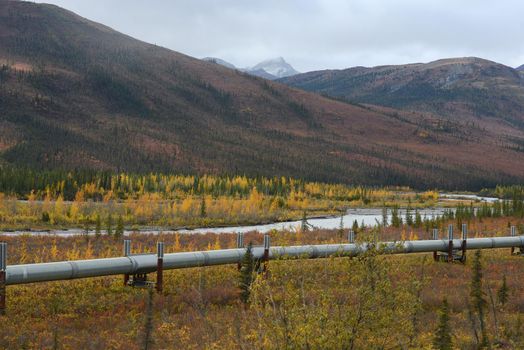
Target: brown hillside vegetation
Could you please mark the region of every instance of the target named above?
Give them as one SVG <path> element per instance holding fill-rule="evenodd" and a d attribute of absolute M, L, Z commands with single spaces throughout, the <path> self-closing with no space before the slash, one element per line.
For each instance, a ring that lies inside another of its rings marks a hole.
<path fill-rule="evenodd" d="M 493 130 L 505 136 L 519 137 L 519 141 L 522 145 L 522 130 L 524 126 L 524 76 L 518 70 L 495 62 L 473 57 L 445 59 L 432 62 L 367 68 L 357 67 L 341 70 L 330 70 L 310 72 L 279 80 L 288 85 L 359 103 L 367 103 L 391 107 L 405 110 L 434 113 L 452 120 L 468 121 L 472 125 Z"/>
<path fill-rule="evenodd" d="M 524 177 L 524 159 L 521 130 L 511 137 L 458 120 L 452 121 L 358 106 L 336 101 L 248 75 L 134 39 L 55 6 L 16 1 L 0 0 L 0 163 L 41 168 L 89 168 L 143 172 L 162 171 L 193 173 L 244 173 L 250 175 L 293 176 L 315 180 L 375 184 L 476 188 L 493 186 L 497 183 L 520 182 Z"/>

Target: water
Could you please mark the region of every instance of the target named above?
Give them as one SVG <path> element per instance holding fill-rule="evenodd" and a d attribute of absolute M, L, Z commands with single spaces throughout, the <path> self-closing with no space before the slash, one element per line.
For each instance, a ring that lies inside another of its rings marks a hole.
<path fill-rule="evenodd" d="M 441 193 L 443 194 L 439 194 L 439 198 L 444 200 L 451 201 L 467 200 L 472 201 L 478 201 L 482 202 L 493 203 L 499 200 L 499 198 L 491 197 L 485 197 L 469 194 L 451 194 Z"/>
<path fill-rule="evenodd" d="M 296 230 L 302 226 L 302 220 L 297 221 L 279 222 L 267 224 L 257 225 L 222 227 L 201 228 L 176 230 L 159 228 L 143 229 L 136 231 L 125 230 L 124 235 L 128 235 L 134 232 L 144 233 L 145 234 L 172 233 L 177 232 L 183 234 L 225 233 L 257 231 L 261 233 L 265 233 L 274 230 L 282 231 L 283 230 Z M 350 228 L 355 220 L 361 225 L 372 226 L 382 222 L 382 208 L 358 208 L 348 210 L 343 217 L 343 224 L 344 228 Z M 22 231 L 0 232 L 0 235 L 20 235 L 24 234 L 35 235 L 49 235 L 68 236 L 81 235 L 85 233 L 85 230 L 79 229 L 70 229 L 66 230 L 34 231 Z M 307 221 L 313 228 L 320 229 L 336 229 L 340 227 L 341 220 L 340 216 L 335 216 L 331 217 L 307 219 Z M 422 217 L 431 218 L 443 214 L 444 209 L 440 208 L 418 210 Z M 399 208 L 399 216 L 405 220 L 406 214 L 405 210 Z M 391 210 L 388 210 L 388 222 L 391 222 Z M 94 231 L 89 231 L 90 235 L 94 234 Z M 412 212 L 413 217 L 415 212 Z"/>
<path fill-rule="evenodd" d="M 279 222 L 257 225 L 185 229 L 175 230 L 163 228 L 151 228 L 141 229 L 137 231 L 126 230 L 123 235 L 128 235 L 135 232 L 147 234 L 172 233 L 176 232 L 184 234 L 226 233 L 259 231 L 260 233 L 264 233 L 274 230 L 280 231 L 284 230 L 288 230 L 292 231 L 300 228 L 302 224 L 301 220 L 295 221 Z M 374 226 L 382 222 L 382 208 L 358 208 L 354 209 L 349 209 L 343 217 L 343 224 L 344 228 L 350 228 L 355 220 L 357 221 L 359 226 L 363 224 L 367 226 Z M 50 235 L 67 236 L 82 235 L 86 231 L 82 229 L 69 229 L 67 230 L 33 231 L 22 231 L 0 232 L 0 235 L 20 235 L 24 234 L 35 235 Z M 492 203 L 500 199 L 491 197 L 481 197 L 476 195 L 466 194 L 453 194 L 441 193 L 439 196 L 441 201 L 457 201 L 461 200 L 478 201 Z M 314 228 L 321 229 L 339 229 L 341 220 L 340 216 L 330 217 L 308 219 L 308 223 Z M 444 214 L 444 208 L 429 208 L 418 210 L 422 217 L 432 218 Z M 405 221 L 406 213 L 405 209 L 399 209 L 399 215 Z M 388 222 L 391 223 L 391 210 L 388 208 Z M 94 231 L 89 231 L 89 235 L 94 235 Z M 103 230 L 102 234 L 106 234 Z M 414 210 L 412 214 L 414 217 Z"/>

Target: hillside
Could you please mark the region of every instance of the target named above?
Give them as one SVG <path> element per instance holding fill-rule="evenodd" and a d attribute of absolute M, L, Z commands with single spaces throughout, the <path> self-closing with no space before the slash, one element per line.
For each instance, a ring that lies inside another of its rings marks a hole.
<path fill-rule="evenodd" d="M 349 182 L 353 183 L 474 188 L 486 187 L 503 182 L 518 182 L 524 180 L 524 137 L 519 130 L 508 136 L 497 131 L 475 127 L 466 129 L 461 121 L 449 121 L 433 115 L 412 114 L 381 108 L 352 105 L 287 87 L 137 40 L 55 6 L 14 1 L 0 0 L 0 162 L 17 166 L 51 169 L 89 168 L 138 172 L 161 171 L 192 173 L 244 173 L 249 175 L 292 176 L 315 180 Z"/>
<path fill-rule="evenodd" d="M 412 64 L 393 66 L 382 66 L 370 68 L 358 67 L 342 70 L 331 70 L 312 72 L 285 78 L 280 81 L 291 86 L 355 102 L 381 105 L 401 109 L 428 112 L 453 119 L 468 120 L 477 124 L 498 122 L 503 126 L 508 124 L 512 127 L 524 129 L 524 77 L 515 69 L 493 62 L 477 58 L 458 58 L 441 60 L 425 64 Z"/>
<path fill-rule="evenodd" d="M 230 69 L 236 69 L 236 67 L 232 64 L 226 61 L 219 58 L 211 57 L 205 57 L 201 59 L 204 61 L 205 61 L 221 65 Z"/>

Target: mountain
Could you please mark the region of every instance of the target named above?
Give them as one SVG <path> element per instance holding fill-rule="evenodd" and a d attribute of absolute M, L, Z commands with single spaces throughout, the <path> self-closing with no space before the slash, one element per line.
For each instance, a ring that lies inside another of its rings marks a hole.
<path fill-rule="evenodd" d="M 269 80 L 274 80 L 278 79 L 277 77 L 269 73 L 263 69 L 253 69 L 250 68 L 246 69 L 242 69 L 242 71 L 254 76 L 262 78 Z"/>
<path fill-rule="evenodd" d="M 243 68 L 238 69 L 251 75 L 259 77 L 270 80 L 274 80 L 285 77 L 291 76 L 299 73 L 288 63 L 281 57 L 276 58 L 263 61 L 253 67 Z M 237 69 L 234 65 L 228 62 L 218 58 L 212 57 L 206 57 L 201 60 L 218 64 L 231 69 Z"/>
<path fill-rule="evenodd" d="M 100 169 L 114 171 L 148 172 L 159 171 L 199 174 L 209 173 L 278 176 L 291 176 L 320 181 L 335 181 L 373 185 L 410 185 L 418 188 L 427 187 L 476 189 L 502 183 L 518 183 L 524 180 L 524 136 L 519 129 L 509 133 L 496 128 L 482 128 L 428 114 L 406 112 L 383 107 L 354 105 L 289 87 L 140 41 L 53 5 L 7 0 L 0 0 L 0 165 L 45 169 Z"/>
<path fill-rule="evenodd" d="M 509 125 L 513 127 L 524 128 L 524 76 L 514 69 L 497 63 L 477 58 L 441 59 L 435 62 L 390 66 L 382 66 L 370 68 L 358 67 L 341 70 L 328 70 L 305 73 L 279 80 L 287 85 L 358 103 L 381 105 L 404 110 L 434 113 L 442 117 L 478 123 L 496 122 L 501 125 Z"/>
<path fill-rule="evenodd" d="M 254 72 L 262 70 L 268 73 L 276 79 L 281 78 L 287 77 L 299 74 L 299 72 L 297 71 L 288 63 L 281 57 L 270 59 L 261 62 L 248 70 Z"/>
<path fill-rule="evenodd" d="M 524 71 L 524 65 L 522 65 L 517 68 L 515 68 L 519 71 Z"/>
<path fill-rule="evenodd" d="M 212 57 L 204 57 L 206 58 L 202 58 L 202 60 L 209 62 L 218 64 L 231 69 L 236 69 L 236 67 L 232 64 L 224 60 L 218 58 Z"/>

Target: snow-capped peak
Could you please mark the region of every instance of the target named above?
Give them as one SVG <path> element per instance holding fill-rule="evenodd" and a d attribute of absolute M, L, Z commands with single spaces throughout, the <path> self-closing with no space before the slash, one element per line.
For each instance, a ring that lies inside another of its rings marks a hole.
<path fill-rule="evenodd" d="M 300 73 L 294 69 L 290 64 L 285 61 L 283 57 L 278 57 L 276 58 L 269 59 L 261 62 L 250 69 L 251 71 L 263 70 L 268 73 L 276 77 L 277 78 L 281 78 L 291 76 Z"/>

